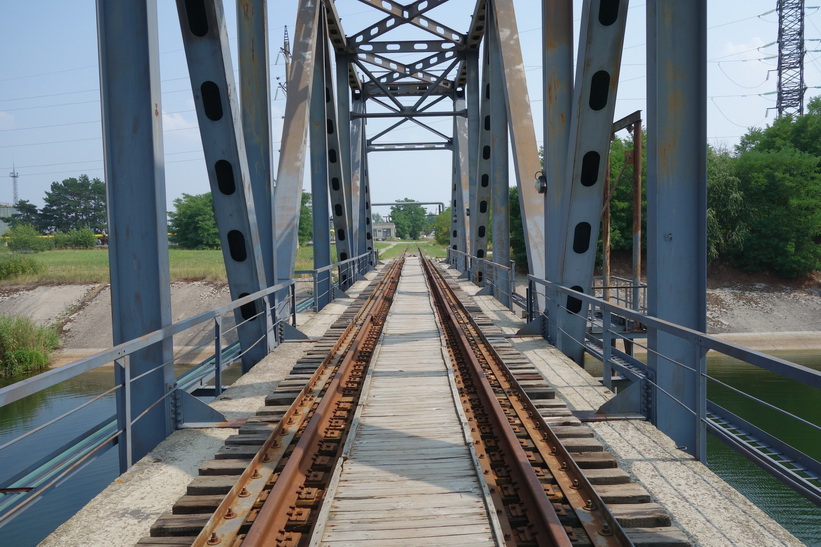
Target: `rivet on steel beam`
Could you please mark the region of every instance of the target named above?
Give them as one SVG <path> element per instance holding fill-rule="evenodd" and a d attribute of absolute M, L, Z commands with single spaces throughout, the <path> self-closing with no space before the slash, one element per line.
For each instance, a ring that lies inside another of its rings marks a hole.
<path fill-rule="evenodd" d="M 236 517 L 237 516 L 230 507 L 225 514 L 224 517 L 226 519 L 232 519 Z"/>
<path fill-rule="evenodd" d="M 261 475 L 257 469 L 254 469 L 254 470 L 251 476 L 252 479 L 258 479 L 262 476 Z"/>
<path fill-rule="evenodd" d="M 571 488 L 576 489 L 578 489 L 580 485 L 579 484 L 579 480 L 574 478 Z"/>
<path fill-rule="evenodd" d="M 590 511 L 591 511 L 594 509 L 594 505 L 592 500 L 591 499 L 587 499 L 585 504 L 584 509 Z"/>
<path fill-rule="evenodd" d="M 599 532 L 600 535 L 605 536 L 610 536 L 613 534 L 612 530 L 609 525 L 610 524 L 604 523 L 601 530 Z"/>
<path fill-rule="evenodd" d="M 247 497 L 251 494 L 250 493 L 244 486 L 238 493 L 238 497 L 242 498 Z"/>
<path fill-rule="evenodd" d="M 221 543 L 221 541 L 215 532 L 212 532 L 211 536 L 209 538 L 206 543 L 209 545 L 216 545 L 220 543 Z"/>

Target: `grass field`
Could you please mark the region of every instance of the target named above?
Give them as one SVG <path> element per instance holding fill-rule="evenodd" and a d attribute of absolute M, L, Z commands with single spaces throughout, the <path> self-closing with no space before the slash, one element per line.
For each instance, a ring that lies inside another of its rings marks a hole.
<path fill-rule="evenodd" d="M 420 249 L 425 256 L 439 258 L 444 258 L 447 253 L 446 246 L 439 245 L 430 241 L 417 241 L 413 242 L 398 242 L 393 246 L 384 250 L 380 250 L 380 259 L 391 259 L 399 257 L 405 252 L 416 254 Z M 379 248 L 379 242 L 376 247 Z"/>
<path fill-rule="evenodd" d="M 90 250 L 54 250 L 28 255 L 43 266 L 41 274 L 28 275 L 0 281 L 0 285 L 39 284 L 64 284 L 109 283 L 109 252 L 103 248 Z M 193 281 L 226 282 L 226 274 L 221 250 L 189 250 L 170 248 L 169 253 L 171 281 Z M 423 242 L 401 242 L 386 250 L 382 250 L 391 245 L 387 243 L 377 242 L 376 246 L 380 251 L 380 256 L 387 259 L 399 257 L 406 249 L 414 254 L 419 246 L 427 256 L 444 257 L 446 252 L 445 247 Z M 313 269 L 313 246 L 302 246 L 297 251 L 296 270 Z M 336 261 L 335 247 L 331 248 L 331 260 Z"/>

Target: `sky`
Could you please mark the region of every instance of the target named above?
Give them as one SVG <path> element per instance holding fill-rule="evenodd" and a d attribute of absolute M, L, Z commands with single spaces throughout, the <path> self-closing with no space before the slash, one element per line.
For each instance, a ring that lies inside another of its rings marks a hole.
<path fill-rule="evenodd" d="M 82 174 L 103 178 L 103 164 L 95 0 L 40 0 L 28 2 L 0 0 L 3 28 L 0 36 L 0 141 L 0 203 L 12 203 L 12 168 L 18 173 L 19 197 L 40 206 L 51 183 Z M 773 12 L 777 0 L 713 0 L 708 2 L 707 89 L 708 140 L 712 145 L 732 148 L 750 127 L 764 127 L 775 119 L 777 15 Z M 172 210 L 174 200 L 184 194 L 202 194 L 209 188 L 175 5 L 171 0 L 158 0 L 162 99 L 167 205 Z M 450 201 L 451 153 L 443 152 L 382 152 L 370 154 L 371 191 L 374 204 L 408 198 L 420 201 L 445 202 Z M 645 25 L 646 1 L 635 0 L 630 3 L 615 119 L 646 108 Z M 537 139 L 542 144 L 541 13 L 539 0 L 514 0 Z M 268 4 L 274 165 L 277 161 L 286 96 L 276 85 L 284 79 L 284 61 L 279 53 L 286 24 L 293 36 L 297 0 L 270 0 Z M 806 99 L 821 93 L 821 14 L 817 8 L 806 7 L 805 71 Z M 429 16 L 463 33 L 469 26 L 474 0 L 453 0 L 430 12 Z M 376 11 L 357 0 L 336 0 L 346 33 L 351 35 L 377 19 Z M 235 3 L 231 0 L 224 2 L 232 55 L 236 55 Z M 429 133 L 405 125 L 387 140 L 430 140 Z M 450 135 L 452 118 L 431 118 L 429 125 Z M 366 130 L 371 137 L 383 126 L 371 119 Z M 581 0 L 575 1 L 576 37 L 581 13 Z"/>

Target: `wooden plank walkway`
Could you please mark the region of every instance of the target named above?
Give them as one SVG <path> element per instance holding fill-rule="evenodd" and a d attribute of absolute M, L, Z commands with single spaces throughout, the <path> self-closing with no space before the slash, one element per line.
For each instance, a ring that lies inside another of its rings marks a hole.
<path fill-rule="evenodd" d="M 356 430 L 347 441 L 347 457 L 334 478 L 332 503 L 327 505 L 315 537 L 315 544 L 339 546 L 376 544 L 407 545 L 495 545 L 493 525 L 486 506 L 484 485 L 477 476 L 473 461 L 474 456 L 465 438 L 462 418 L 455 404 L 442 340 L 419 259 L 411 256 L 406 261 L 396 296 L 384 329 L 382 342 L 372 366 L 366 392 L 358 412 Z"/>

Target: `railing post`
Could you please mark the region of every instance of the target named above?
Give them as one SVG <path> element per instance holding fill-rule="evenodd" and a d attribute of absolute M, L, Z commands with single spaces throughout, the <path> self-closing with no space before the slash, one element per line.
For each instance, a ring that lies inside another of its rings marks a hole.
<path fill-rule="evenodd" d="M 295 283 L 293 283 L 289 286 L 290 298 L 291 314 L 292 322 L 292 326 L 295 327 L 297 326 L 297 317 L 296 304 L 295 287 Z"/>
<path fill-rule="evenodd" d="M 610 328 L 611 326 L 611 312 L 607 309 L 602 309 L 602 323 L 603 363 L 603 375 L 604 385 L 612 391 L 612 365 L 611 361 L 612 357 L 612 333 Z"/>
<path fill-rule="evenodd" d="M 222 332 L 222 317 L 218 315 L 215 319 L 214 332 L 215 332 L 214 355 L 215 378 L 214 386 L 215 398 L 222 394 L 222 379 L 221 375 L 222 371 L 222 342 L 221 338 Z"/>
<path fill-rule="evenodd" d="M 526 291 L 526 314 L 528 323 L 534 319 L 533 309 L 534 287 L 534 282 L 530 279 L 528 279 L 528 285 Z"/>
<path fill-rule="evenodd" d="M 319 311 L 319 299 L 318 272 L 315 270 L 311 273 L 312 277 L 313 290 L 314 302 L 314 311 L 318 313 Z"/>
<path fill-rule="evenodd" d="M 508 289 L 509 297 L 509 308 L 513 313 L 514 309 L 514 296 L 516 283 L 515 280 L 515 261 L 511 260 L 509 267 L 509 285 Z"/>
<path fill-rule="evenodd" d="M 123 390 L 122 405 L 118 405 L 118 429 L 122 430 L 120 442 L 121 443 L 120 453 L 120 472 L 123 473 L 131 467 L 133 462 L 132 421 L 131 417 L 132 401 L 130 360 L 130 355 L 126 355 L 121 358 L 116 360 L 115 364 L 122 369 L 122 384 Z"/>

